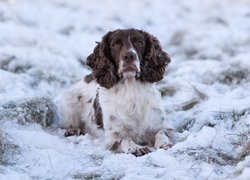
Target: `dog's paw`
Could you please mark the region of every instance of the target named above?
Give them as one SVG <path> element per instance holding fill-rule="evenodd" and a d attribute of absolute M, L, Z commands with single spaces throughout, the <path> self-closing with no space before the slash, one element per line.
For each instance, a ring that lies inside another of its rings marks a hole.
<path fill-rule="evenodd" d="M 173 144 L 163 144 L 158 147 L 161 149 L 167 150 L 173 146 Z"/>
<path fill-rule="evenodd" d="M 142 148 L 138 148 L 133 152 L 131 153 L 137 157 L 145 155 L 151 152 L 152 152 L 149 147 L 140 147 Z"/>
<path fill-rule="evenodd" d="M 66 131 L 64 134 L 65 137 L 71 136 L 75 136 L 75 135 L 79 136 L 80 135 L 84 135 L 85 133 L 83 129 L 75 128 L 71 128 L 67 130 Z"/>

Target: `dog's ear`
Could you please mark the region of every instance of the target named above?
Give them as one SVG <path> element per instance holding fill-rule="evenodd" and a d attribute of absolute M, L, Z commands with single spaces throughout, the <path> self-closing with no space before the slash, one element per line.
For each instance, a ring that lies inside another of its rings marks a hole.
<path fill-rule="evenodd" d="M 146 40 L 146 49 L 144 57 L 141 61 L 141 80 L 144 81 L 152 83 L 155 82 L 160 81 L 164 76 L 164 72 L 165 74 L 166 67 L 171 61 L 170 57 L 167 53 L 163 51 L 161 46 L 160 43 L 157 38 L 146 32 L 142 31 L 140 31 L 144 36 Z"/>
<path fill-rule="evenodd" d="M 103 36 L 102 40 L 99 44 L 98 42 L 97 45 L 94 49 L 93 53 L 88 56 L 86 62 L 86 63 L 92 70 L 92 75 L 99 85 L 108 89 L 114 86 L 115 84 L 118 80 L 116 73 L 116 69 L 114 64 L 112 61 L 110 54 L 109 44 L 109 40 L 110 36 L 113 32 L 108 32 L 107 34 Z"/>

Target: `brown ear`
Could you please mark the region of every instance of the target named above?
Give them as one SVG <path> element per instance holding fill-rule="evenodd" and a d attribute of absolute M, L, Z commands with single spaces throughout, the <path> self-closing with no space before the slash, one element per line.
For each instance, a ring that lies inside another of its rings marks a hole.
<path fill-rule="evenodd" d="M 160 81 L 164 76 L 164 72 L 165 74 L 166 67 L 171 61 L 170 57 L 167 53 L 163 51 L 159 41 L 158 40 L 158 39 L 146 32 L 144 32 L 142 31 L 146 40 L 146 52 L 144 58 L 141 63 L 141 80 L 144 81 L 152 83 L 155 82 Z"/>
<path fill-rule="evenodd" d="M 94 49 L 93 53 L 88 56 L 86 62 L 86 63 L 92 70 L 92 74 L 94 78 L 100 86 L 104 87 L 108 89 L 114 86 L 114 85 L 118 80 L 117 78 L 115 66 L 111 59 L 109 51 L 109 47 L 108 43 L 109 37 L 112 32 L 110 32 L 103 36 L 102 40 Z"/>

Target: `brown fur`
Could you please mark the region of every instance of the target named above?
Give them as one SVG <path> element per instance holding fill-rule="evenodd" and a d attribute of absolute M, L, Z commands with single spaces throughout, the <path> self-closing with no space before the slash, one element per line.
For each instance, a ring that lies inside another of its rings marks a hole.
<path fill-rule="evenodd" d="M 98 128 L 103 128 L 103 123 L 102 110 L 99 103 L 99 95 L 97 94 L 93 105 L 95 117 L 95 123 L 96 123 Z"/>
<path fill-rule="evenodd" d="M 147 43 L 146 49 L 146 53 L 141 63 L 141 80 L 144 81 L 149 82 L 151 83 L 160 81 L 163 78 L 165 71 L 166 66 L 171 62 L 171 60 L 168 54 L 162 50 L 162 48 L 158 39 L 151 35 L 145 32 L 141 31 L 139 32 L 143 33 L 146 38 L 146 45 Z"/>
<path fill-rule="evenodd" d="M 91 75 L 93 74 L 88 74 L 90 75 L 86 75 L 84 78 L 84 81 L 89 84 L 92 80 L 94 80 L 93 76 Z"/>
<path fill-rule="evenodd" d="M 115 66 L 110 57 L 108 43 L 109 37 L 112 32 L 109 32 L 103 37 L 101 43 L 98 44 L 95 48 L 92 54 L 87 57 L 87 59 L 86 64 L 91 68 L 93 72 L 93 76 L 96 80 L 98 84 L 99 84 L 103 87 L 108 88 L 108 89 L 114 86 L 114 85 L 118 80 Z"/>

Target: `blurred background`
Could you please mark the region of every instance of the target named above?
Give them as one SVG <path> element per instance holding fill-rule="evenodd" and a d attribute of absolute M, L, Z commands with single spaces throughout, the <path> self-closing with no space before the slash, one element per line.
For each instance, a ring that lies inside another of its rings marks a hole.
<path fill-rule="evenodd" d="M 222 66 L 229 63 L 229 60 L 248 53 L 250 48 L 250 3 L 246 0 L 225 0 L 221 1 L 211 0 L 200 1 L 196 0 L 187 1 L 183 0 L 120 0 L 116 1 L 112 0 L 38 0 L 34 1 L 30 0 L 0 0 L 0 68 L 22 76 L 21 79 L 27 83 L 35 89 L 43 89 L 45 94 L 53 94 L 55 86 L 62 87 L 67 86 L 77 79 L 83 77 L 84 71 L 79 66 L 79 61 L 84 61 L 86 57 L 91 53 L 95 45 L 95 41 L 100 41 L 102 36 L 108 31 L 120 28 L 135 28 L 142 29 L 155 35 L 160 41 L 165 51 L 169 53 L 173 60 L 170 66 L 170 70 L 180 65 L 180 62 L 198 60 L 201 62 L 208 60 L 212 60 L 222 62 Z M 19 87 L 19 96 L 27 95 L 26 85 L 17 80 L 15 82 L 21 86 L 14 85 L 1 79 L 0 86 L 0 91 L 12 91 Z M 193 64 L 198 68 L 203 68 L 203 65 Z M 49 84 L 54 84 L 52 89 Z M 2 71 L 1 78 L 4 76 Z"/>
<path fill-rule="evenodd" d="M 181 61 L 201 60 L 202 61 L 209 60 L 222 61 L 226 63 L 233 57 L 243 54 L 249 51 L 250 47 L 250 37 L 249 33 L 250 25 L 250 3 L 246 0 L 227 0 L 221 1 L 211 0 L 203 1 L 193 0 L 189 1 L 179 0 L 160 0 L 156 1 L 146 0 L 121 0 L 117 1 L 109 0 L 52 0 L 0 0 L 0 69 L 4 69 L 8 71 L 20 74 L 26 73 L 26 76 L 21 78 L 28 81 L 33 87 L 38 88 L 48 83 L 54 83 L 61 87 L 70 80 L 74 81 L 82 76 L 82 71 L 78 66 L 78 61 L 83 60 L 91 53 L 95 45 L 95 41 L 100 41 L 102 36 L 108 31 L 120 28 L 135 28 L 142 29 L 155 35 L 161 42 L 163 47 L 171 56 L 173 60 L 170 69 Z M 9 90 L 4 81 L 1 81 L 1 87 L 8 91 L 14 88 L 10 85 Z M 46 87 L 50 94 L 55 89 Z M 42 65 L 48 71 L 43 73 Z M 33 76 L 30 80 L 28 76 Z"/>

